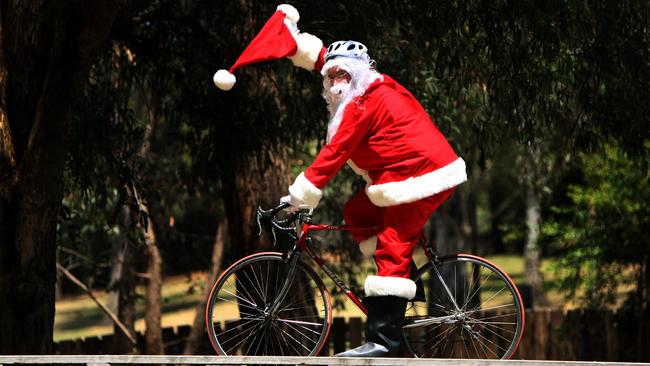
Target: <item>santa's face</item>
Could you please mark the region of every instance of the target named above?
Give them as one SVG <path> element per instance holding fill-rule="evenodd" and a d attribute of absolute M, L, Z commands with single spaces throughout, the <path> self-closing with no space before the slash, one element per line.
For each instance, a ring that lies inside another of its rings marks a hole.
<path fill-rule="evenodd" d="M 335 66 L 328 70 L 327 74 L 325 75 L 324 86 L 324 96 L 328 105 L 328 107 L 331 116 L 333 116 L 341 101 L 350 93 L 351 75 L 346 71 L 337 66 Z"/>
<path fill-rule="evenodd" d="M 372 68 L 370 63 L 355 59 L 350 59 L 341 57 L 329 61 L 323 67 L 323 96 L 327 104 L 327 108 L 330 115 L 330 121 L 328 125 L 328 136 L 327 141 L 329 142 L 337 130 L 347 104 L 351 102 L 354 98 L 363 95 L 369 85 L 381 76 Z"/>
<path fill-rule="evenodd" d="M 327 77 L 332 85 L 336 85 L 342 83 L 349 83 L 351 79 L 351 75 L 346 71 L 342 69 L 338 66 L 333 66 L 327 73 Z"/>

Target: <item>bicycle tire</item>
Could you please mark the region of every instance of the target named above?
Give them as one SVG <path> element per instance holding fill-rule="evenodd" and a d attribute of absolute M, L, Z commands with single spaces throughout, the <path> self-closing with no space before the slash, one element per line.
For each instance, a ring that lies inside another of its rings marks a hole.
<path fill-rule="evenodd" d="M 421 279 L 425 285 L 425 302 L 412 302 L 406 313 L 403 334 L 404 347 L 411 356 L 419 358 L 510 359 L 516 351 L 523 334 L 525 317 L 523 304 L 518 289 L 508 275 L 494 264 L 480 257 L 464 254 L 459 254 L 440 258 L 437 268 L 451 291 L 447 292 L 441 284 L 433 263 L 428 263 L 416 272 L 416 279 Z M 452 296 L 458 305 L 458 311 L 451 300 Z M 432 282 L 438 287 L 431 287 Z"/>
<path fill-rule="evenodd" d="M 332 321 L 331 304 L 329 294 L 321 279 L 312 269 L 301 262 L 297 263 L 290 290 L 282 301 L 278 312 L 274 315 L 268 312 L 269 306 L 277 296 L 285 280 L 289 265 L 284 261 L 281 253 L 273 252 L 263 252 L 244 257 L 229 267 L 215 283 L 208 298 L 206 312 L 206 327 L 213 348 L 219 355 L 296 356 L 310 356 L 318 354 L 326 341 Z M 304 296 L 310 293 L 314 296 Z"/>

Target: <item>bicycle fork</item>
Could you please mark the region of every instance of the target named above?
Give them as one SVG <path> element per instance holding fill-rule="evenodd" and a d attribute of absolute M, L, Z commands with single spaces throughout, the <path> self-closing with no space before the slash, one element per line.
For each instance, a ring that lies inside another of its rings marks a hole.
<path fill-rule="evenodd" d="M 294 252 L 289 259 L 288 264 L 289 268 L 286 279 L 278 295 L 275 299 L 272 304 L 265 309 L 265 313 L 273 316 L 279 312 L 279 308 L 284 299 L 288 293 L 295 274 L 295 270 L 297 266 L 297 263 L 300 257 L 300 252 Z"/>

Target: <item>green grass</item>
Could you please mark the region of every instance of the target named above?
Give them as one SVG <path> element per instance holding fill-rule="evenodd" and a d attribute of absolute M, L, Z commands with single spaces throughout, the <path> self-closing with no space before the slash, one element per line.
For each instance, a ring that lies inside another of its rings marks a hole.
<path fill-rule="evenodd" d="M 56 312 L 54 328 L 54 341 L 74 339 L 92 336 L 111 334 L 113 330 L 112 322 L 87 296 L 82 295 L 62 299 L 56 302 Z M 202 273 L 190 276 L 177 276 L 165 279 L 163 286 L 163 316 L 162 323 L 163 327 L 168 327 L 191 324 L 194 318 L 194 310 L 201 292 L 196 288 L 197 282 L 202 282 L 205 277 Z M 520 256 L 510 255 L 489 256 L 487 259 L 496 264 L 507 273 L 517 285 L 525 282 L 524 259 Z M 362 316 L 361 312 L 347 300 L 345 295 L 341 295 L 338 299 L 346 306 L 334 310 L 333 316 Z M 557 276 L 549 270 L 551 261 L 545 259 L 542 263 L 542 270 L 547 288 L 552 287 Z M 136 330 L 144 330 L 143 316 L 144 300 L 140 297 L 137 304 L 137 315 Z M 557 306 L 565 306 L 562 295 L 551 290 L 547 295 L 552 305 Z M 361 265 L 363 272 L 359 276 L 358 282 L 362 284 L 365 276 L 373 273 L 373 264 L 369 260 Z M 416 251 L 415 260 L 418 265 L 422 265 L 426 259 L 420 251 Z M 103 291 L 99 291 L 95 293 L 102 303 L 107 304 L 107 296 Z M 330 279 L 323 274 L 327 288 L 331 291 L 334 285 Z M 139 289 L 140 295 L 143 289 Z"/>

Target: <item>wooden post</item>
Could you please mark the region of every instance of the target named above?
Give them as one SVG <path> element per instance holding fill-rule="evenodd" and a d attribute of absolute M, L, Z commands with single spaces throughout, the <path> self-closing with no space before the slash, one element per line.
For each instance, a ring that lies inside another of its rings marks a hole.
<path fill-rule="evenodd" d="M 332 329 L 332 333 L 334 345 L 333 344 L 334 354 L 346 351 L 346 328 L 345 319 L 341 317 L 338 317 L 333 319 Z"/>
<path fill-rule="evenodd" d="M 532 319 L 534 323 L 534 335 L 535 346 L 534 359 L 541 360 L 547 359 L 547 349 L 550 338 L 548 332 L 549 328 L 547 318 L 548 313 L 546 309 L 539 309 L 534 312 L 534 318 Z"/>
<path fill-rule="evenodd" d="M 519 346 L 518 357 L 520 359 L 527 359 L 529 360 L 534 358 L 534 333 L 535 325 L 533 321 L 529 321 L 525 323 L 526 328 Z M 534 312 L 530 309 L 525 309 L 525 319 L 534 319 Z"/>
<path fill-rule="evenodd" d="M 362 319 L 359 317 L 354 317 L 349 319 L 349 328 L 350 348 L 356 347 L 362 344 L 362 336 L 363 330 Z"/>
<path fill-rule="evenodd" d="M 565 341 L 561 333 L 561 329 L 564 318 L 563 313 L 561 309 L 555 309 L 550 312 L 550 323 L 549 327 L 550 337 L 549 342 L 551 346 L 549 357 L 550 360 L 560 360 L 565 358 Z"/>

